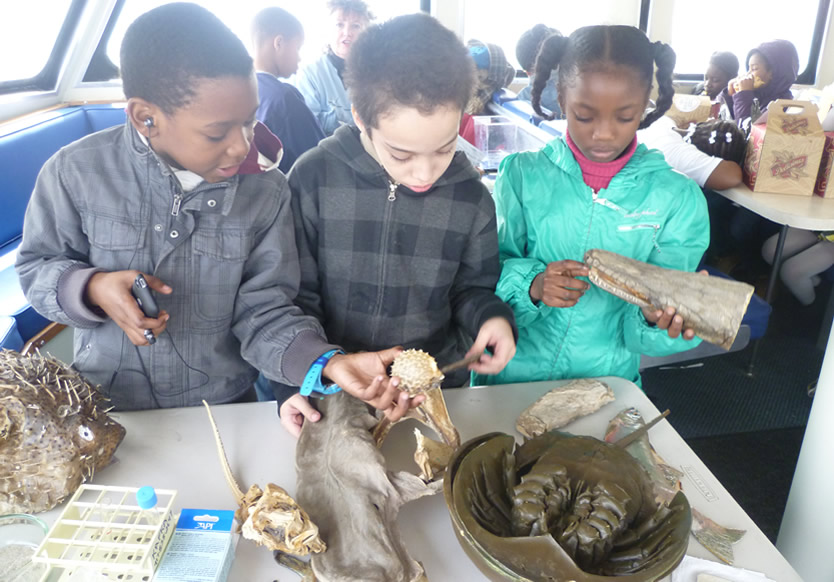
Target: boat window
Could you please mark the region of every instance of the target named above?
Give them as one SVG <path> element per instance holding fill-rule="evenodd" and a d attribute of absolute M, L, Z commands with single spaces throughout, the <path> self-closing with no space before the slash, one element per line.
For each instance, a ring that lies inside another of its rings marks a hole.
<path fill-rule="evenodd" d="M 316 60 L 330 41 L 329 15 L 326 10 L 324 1 L 296 0 L 282 0 L 279 5 L 297 17 L 303 25 L 305 34 L 304 44 L 301 50 L 301 65 Z M 210 10 L 228 26 L 244 43 L 250 51 L 250 30 L 251 20 L 255 13 L 266 7 L 276 5 L 275 1 L 261 0 L 239 0 L 232 2 L 225 0 L 197 0 L 197 3 Z M 106 54 L 114 64 L 119 65 L 119 51 L 124 34 L 128 26 L 140 15 L 157 6 L 167 3 L 171 0 L 126 0 L 108 41 Z M 421 0 L 366 0 L 377 21 L 385 20 L 398 15 L 419 12 L 421 8 Z"/>
<path fill-rule="evenodd" d="M 722 0 L 701 0 L 695 5 L 689 0 L 652 0 L 650 9 L 652 13 L 648 32 L 653 38 L 652 29 L 669 30 L 669 39 L 663 39 L 675 49 L 677 55 L 676 74 L 681 79 L 702 79 L 713 51 L 730 51 L 738 57 L 740 64 L 740 73 L 744 71 L 747 56 L 750 50 L 763 42 L 774 39 L 787 39 L 795 44 L 799 57 L 800 83 L 814 84 L 822 39 L 828 19 L 829 0 L 792 0 L 788 10 L 783 4 L 767 3 L 752 4 Z"/>
<path fill-rule="evenodd" d="M 564 35 L 568 35 L 578 28 L 589 25 L 602 24 L 622 24 L 635 26 L 639 24 L 640 0 L 587 0 L 580 2 L 573 0 L 550 0 L 546 3 L 539 0 L 513 0 L 511 9 L 505 0 L 465 0 L 463 35 L 465 41 L 473 39 L 498 45 L 502 48 L 509 63 L 520 70 L 515 54 L 515 47 L 522 33 L 540 22 L 558 30 Z"/>
<path fill-rule="evenodd" d="M 69 0 L 28 0 L 24 2 L 9 3 L 4 6 L 0 38 L 0 53 L 3 57 L 0 61 L 0 92 L 19 90 L 45 90 L 54 89 L 59 68 L 84 2 Z"/>

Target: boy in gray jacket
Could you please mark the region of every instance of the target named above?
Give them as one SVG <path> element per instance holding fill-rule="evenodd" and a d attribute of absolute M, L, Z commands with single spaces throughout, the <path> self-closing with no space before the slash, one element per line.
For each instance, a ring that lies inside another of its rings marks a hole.
<path fill-rule="evenodd" d="M 300 281 L 287 181 L 276 168 L 281 144 L 255 124 L 258 96 L 252 61 L 239 39 L 208 11 L 194 4 L 178 3 L 155 8 L 137 19 L 127 30 L 120 54 L 127 118 L 125 126 L 99 132 L 63 148 L 43 166 L 28 208 L 16 266 L 26 297 L 45 317 L 75 327 L 75 367 L 105 392 L 119 410 L 198 405 L 204 399 L 215 404 L 250 399 L 257 367 L 276 380 L 301 384 L 326 393 L 322 379 L 330 378 L 352 394 L 398 417 L 406 412 L 409 400 L 384 373 L 397 350 L 346 356 L 326 340 L 319 322 L 292 304 Z M 136 274 L 144 272 L 161 308 L 158 318 L 145 317 L 130 293 Z M 158 339 L 149 348 L 146 329 Z"/>
<path fill-rule="evenodd" d="M 321 321 L 329 337 L 351 350 L 373 350 L 396 344 L 428 351 L 442 365 L 490 349 L 470 369 L 490 375 L 502 370 L 515 352 L 514 319 L 511 309 L 493 293 L 500 273 L 494 203 L 475 169 L 455 147 L 462 113 L 474 85 L 474 70 L 467 50 L 451 32 L 430 16 L 415 13 L 366 28 L 347 57 L 346 78 L 357 126 L 344 126 L 300 157 L 289 176 L 302 274 L 298 305 Z M 314 410 L 296 393 L 281 406 L 282 424 L 293 433 Z M 468 381 L 469 369 L 448 375 L 443 386 L 462 386 Z"/>

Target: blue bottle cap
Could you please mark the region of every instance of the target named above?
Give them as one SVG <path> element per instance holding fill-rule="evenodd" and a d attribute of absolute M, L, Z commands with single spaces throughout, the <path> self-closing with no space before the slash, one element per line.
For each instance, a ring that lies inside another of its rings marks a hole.
<path fill-rule="evenodd" d="M 154 508 L 157 503 L 157 497 L 154 488 L 150 486 L 145 486 L 138 489 L 136 493 L 136 499 L 138 504 L 141 509 L 146 510 Z"/>

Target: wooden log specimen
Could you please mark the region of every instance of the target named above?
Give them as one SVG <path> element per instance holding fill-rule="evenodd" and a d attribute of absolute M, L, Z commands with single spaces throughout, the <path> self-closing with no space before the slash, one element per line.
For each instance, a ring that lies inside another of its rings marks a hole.
<path fill-rule="evenodd" d="M 663 309 L 669 306 L 674 307 L 683 318 L 685 327 L 693 329 L 699 338 L 727 349 L 732 346 L 754 289 L 751 285 L 718 277 L 708 277 L 701 274 L 663 268 L 599 249 L 592 249 L 586 253 L 584 260 L 590 271 L 589 279 L 596 286 L 632 304 L 653 309 Z"/>

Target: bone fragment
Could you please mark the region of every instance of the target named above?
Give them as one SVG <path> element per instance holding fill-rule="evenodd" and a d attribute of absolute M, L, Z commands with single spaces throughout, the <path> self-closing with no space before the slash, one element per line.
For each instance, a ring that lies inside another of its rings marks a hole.
<path fill-rule="evenodd" d="M 436 475 L 442 475 L 455 449 L 444 443 L 439 442 L 425 436 L 419 429 L 415 428 L 414 431 L 417 443 L 417 448 L 414 454 L 414 459 L 421 470 L 420 477 L 423 481 L 428 482 L 433 481 Z"/>
<path fill-rule="evenodd" d="M 318 526 L 328 550 L 311 558 L 311 564 L 317 580 L 321 582 L 413 582 L 426 579 L 422 566 L 410 556 L 402 540 L 396 520 L 400 507 L 407 502 L 440 491 L 442 481 L 426 484 L 418 476 L 404 472 L 387 472 L 385 461 L 370 432 L 376 421 L 364 403 L 340 391 L 319 403 L 322 419 L 315 423 L 304 423 L 296 451 L 298 500 Z"/>
<path fill-rule="evenodd" d="M 684 326 L 691 329 L 702 339 L 728 350 L 732 346 L 754 289 L 751 285 L 719 277 L 707 277 L 702 274 L 663 268 L 599 249 L 592 249 L 586 253 L 584 260 L 590 271 L 589 278 L 592 283 L 604 290 L 632 304 L 653 309 L 663 309 L 668 306 L 674 307 L 684 320 Z"/>
<path fill-rule="evenodd" d="M 594 412 L 606 404 L 615 400 L 614 393 L 608 385 L 598 380 L 592 379 L 577 379 L 555 388 L 544 395 L 519 415 L 515 428 L 523 435 L 529 438 L 537 436 L 551 430 L 562 427 L 579 418 Z"/>
<path fill-rule="evenodd" d="M 212 427 L 223 472 L 239 506 L 235 514 L 237 521 L 242 524 L 241 531 L 243 537 L 268 548 L 297 556 L 304 556 L 312 553 L 325 551 L 326 546 L 319 536 L 318 529 L 306 513 L 285 490 L 271 483 L 267 485 L 265 492 L 253 484 L 245 495 L 232 474 L 217 427 L 208 403 L 203 400 Z"/>

